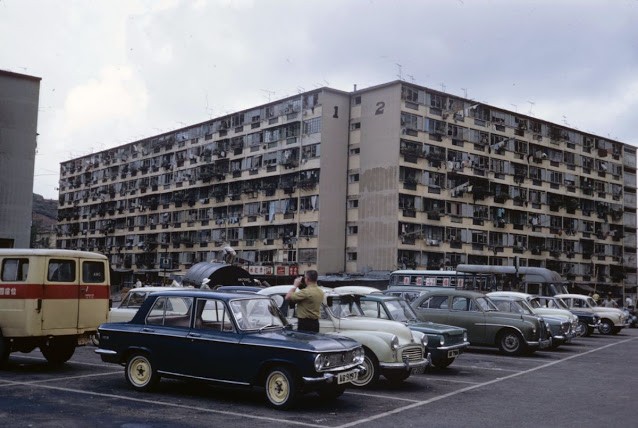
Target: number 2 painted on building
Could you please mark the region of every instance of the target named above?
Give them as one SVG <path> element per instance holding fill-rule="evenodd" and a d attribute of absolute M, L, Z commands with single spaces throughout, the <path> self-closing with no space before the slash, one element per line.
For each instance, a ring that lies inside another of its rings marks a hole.
<path fill-rule="evenodd" d="M 375 115 L 380 115 L 384 113 L 385 104 L 386 103 L 382 101 L 376 103 L 377 108 L 375 112 Z"/>

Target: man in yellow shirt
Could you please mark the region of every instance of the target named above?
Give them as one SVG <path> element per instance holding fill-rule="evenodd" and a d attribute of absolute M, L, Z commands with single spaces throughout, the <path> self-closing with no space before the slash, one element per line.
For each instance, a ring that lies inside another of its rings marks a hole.
<path fill-rule="evenodd" d="M 308 270 L 303 277 L 299 277 L 295 279 L 293 288 L 286 294 L 285 299 L 296 304 L 296 313 L 298 320 L 298 331 L 319 332 L 319 323 L 321 304 L 323 302 L 324 294 L 317 284 L 318 274 L 316 270 Z"/>

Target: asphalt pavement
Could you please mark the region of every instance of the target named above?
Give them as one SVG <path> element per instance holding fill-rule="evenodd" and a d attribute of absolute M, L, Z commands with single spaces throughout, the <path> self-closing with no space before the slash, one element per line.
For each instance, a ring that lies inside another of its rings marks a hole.
<path fill-rule="evenodd" d="M 273 424 L 277 426 L 340 427 L 502 427 L 638 427 L 638 415 L 636 377 L 633 372 L 638 365 L 638 329 L 625 329 L 620 335 L 579 338 L 555 351 L 540 351 L 530 356 L 518 357 L 501 356 L 497 349 L 475 348 L 462 355 L 447 369 L 428 369 L 425 374 L 413 376 L 398 386 L 391 386 L 382 379 L 377 385 L 364 389 L 348 389 L 342 397 L 332 402 L 322 402 L 316 394 L 305 395 L 297 407 L 286 412 L 267 408 L 261 389 L 249 390 L 162 379 L 156 392 L 143 393 L 131 390 L 126 384 L 123 367 L 102 362 L 92 346 L 80 347 L 68 363 L 58 368 L 49 367 L 39 352 L 12 354 L 7 368 L 0 372 L 0 420 L 5 427 L 189 427 L 212 426 L 253 427 Z"/>

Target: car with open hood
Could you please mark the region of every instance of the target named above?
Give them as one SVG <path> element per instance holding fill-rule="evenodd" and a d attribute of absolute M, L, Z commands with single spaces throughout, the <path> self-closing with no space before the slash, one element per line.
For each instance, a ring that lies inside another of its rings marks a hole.
<path fill-rule="evenodd" d="M 362 387 L 375 383 L 381 374 L 391 382 L 396 383 L 403 381 L 413 374 L 422 373 L 430 363 L 426 350 L 428 338 L 425 334 L 411 330 L 403 323 L 389 320 L 373 319 L 365 316 L 359 304 L 360 296 L 349 293 L 340 294 L 330 289 L 323 288 L 325 294 L 319 321 L 321 333 L 336 334 L 354 339 L 363 345 L 365 356 L 363 364 L 365 370 L 351 384 Z M 291 323 L 298 324 L 294 308 L 284 297 L 292 286 L 272 286 L 258 292 L 258 294 L 271 296 Z"/>
<path fill-rule="evenodd" d="M 359 343 L 349 338 L 336 335 L 310 334 L 292 330 L 272 300 L 263 296 L 184 289 L 179 291 L 162 291 L 150 294 L 130 322 L 102 324 L 99 328 L 101 341 L 95 352 L 106 362 L 123 365 L 127 382 L 132 388 L 143 391 L 151 389 L 164 377 L 250 387 L 264 387 L 267 403 L 276 408 L 287 408 L 293 405 L 302 393 L 315 391 L 325 398 L 336 398 L 344 392 L 345 387 L 358 378 L 363 369 L 364 352 Z"/>

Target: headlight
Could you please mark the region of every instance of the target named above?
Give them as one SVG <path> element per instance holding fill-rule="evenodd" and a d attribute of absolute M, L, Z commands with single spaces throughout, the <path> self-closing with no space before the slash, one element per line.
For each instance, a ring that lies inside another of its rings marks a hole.
<path fill-rule="evenodd" d="M 390 345 L 393 350 L 397 350 L 399 346 L 399 340 L 397 336 L 395 334 L 392 338 Z"/>
<path fill-rule="evenodd" d="M 463 336 L 464 342 L 468 342 L 468 336 L 467 332 L 464 332 Z"/>
<path fill-rule="evenodd" d="M 444 346 L 445 344 L 445 337 L 443 336 L 441 336 L 439 342 L 440 342 L 440 346 Z"/>
<path fill-rule="evenodd" d="M 315 358 L 314 364 L 316 372 L 317 371 L 319 371 L 323 369 L 327 361 L 326 357 L 322 354 L 318 354 Z"/>
<path fill-rule="evenodd" d="M 354 359 L 353 363 L 359 364 L 363 363 L 364 360 L 365 352 L 362 347 L 360 347 L 356 349 L 354 353 Z"/>
<path fill-rule="evenodd" d="M 421 342 L 424 347 L 427 347 L 428 345 L 428 336 L 424 334 L 421 339 Z"/>

